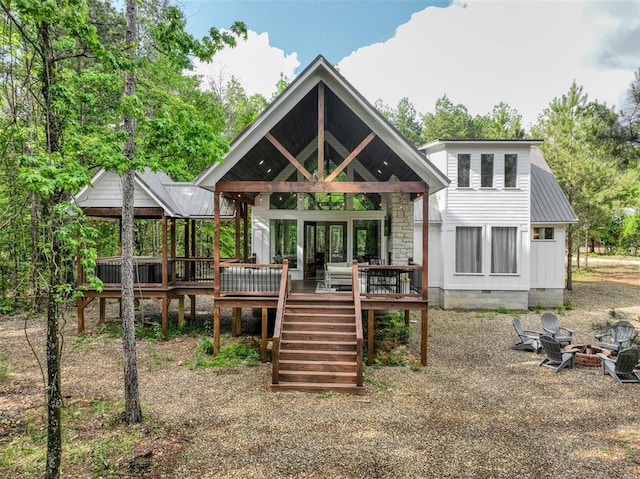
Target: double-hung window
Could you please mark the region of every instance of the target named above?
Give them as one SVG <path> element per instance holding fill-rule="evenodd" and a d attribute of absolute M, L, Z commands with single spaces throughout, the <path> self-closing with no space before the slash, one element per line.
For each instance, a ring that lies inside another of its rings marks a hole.
<path fill-rule="evenodd" d="M 481 154 L 481 187 L 485 188 L 489 188 L 493 187 L 494 167 L 494 154 Z"/>
<path fill-rule="evenodd" d="M 491 240 L 491 272 L 495 273 L 510 274 L 517 273 L 517 227 L 492 227 Z"/>
<path fill-rule="evenodd" d="M 455 273 L 482 273 L 482 227 L 456 227 L 456 250 Z"/>
<path fill-rule="evenodd" d="M 470 187 L 471 165 L 471 158 L 470 154 L 458 154 L 458 172 L 457 176 L 458 182 L 458 187 L 463 188 Z"/>

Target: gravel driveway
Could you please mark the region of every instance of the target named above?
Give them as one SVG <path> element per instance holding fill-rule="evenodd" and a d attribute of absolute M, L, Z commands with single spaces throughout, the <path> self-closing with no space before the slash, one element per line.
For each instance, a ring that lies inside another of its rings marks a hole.
<path fill-rule="evenodd" d="M 609 377 L 603 376 L 599 368 L 578 368 L 554 373 L 550 369 L 538 367 L 541 355 L 509 349 L 517 338 L 511 324 L 512 314 L 430 310 L 428 366 L 424 368 L 396 367 L 366 368 L 365 377 L 366 394 L 360 396 L 269 391 L 270 364 L 232 368 L 192 369 L 186 366 L 192 360 L 198 337 L 180 336 L 168 342 L 145 340 L 139 343 L 140 386 L 145 416 L 170 427 L 171 435 L 136 445 L 135 452 L 149 461 L 143 473 L 121 468 L 115 477 L 216 478 L 631 478 L 640 478 L 640 385 L 619 386 Z M 120 340 L 107 337 L 90 343 L 73 342 L 73 325 L 69 325 L 64 357 L 63 388 L 68 403 L 90 402 L 98 398 L 122 398 Z M 574 329 L 580 342 L 592 342 L 595 324 L 605 322 L 613 308 L 640 329 L 640 286 L 619 283 L 577 282 L 568 299 L 574 309 L 559 313 L 561 323 Z M 0 382 L 0 413 L 14 414 L 42 403 L 37 367 L 26 345 L 19 320 L 0 319 L 0 351 L 7 351 L 13 369 L 8 381 Z M 526 329 L 540 329 L 540 311 L 517 314 Z M 32 321 L 28 330 L 35 345 L 43 343 L 43 323 Z M 420 321 L 415 321 L 410 353 L 419 358 Z M 89 471 L 76 477 L 105 477 Z"/>

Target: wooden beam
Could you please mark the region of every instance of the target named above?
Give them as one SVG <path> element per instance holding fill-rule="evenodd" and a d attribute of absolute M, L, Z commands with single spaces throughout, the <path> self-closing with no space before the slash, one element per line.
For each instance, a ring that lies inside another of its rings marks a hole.
<path fill-rule="evenodd" d="M 318 85 L 318 148 L 317 163 L 318 179 L 324 179 L 324 173 L 325 151 L 324 147 L 325 139 L 325 92 L 324 83 L 320 82 Z"/>
<path fill-rule="evenodd" d="M 375 311 L 372 309 L 368 309 L 368 332 L 367 336 L 368 346 L 367 363 L 370 367 L 374 362 L 375 357 L 374 350 L 374 338 L 375 316 Z"/>
<path fill-rule="evenodd" d="M 309 171 L 275 138 L 271 133 L 268 133 L 264 136 L 279 150 L 291 164 L 293 164 L 309 181 L 313 181 L 313 177 Z"/>
<path fill-rule="evenodd" d="M 281 182 L 257 181 L 219 181 L 217 187 L 218 191 L 243 191 L 261 193 L 272 193 L 276 192 L 289 193 L 329 193 L 333 192 L 354 193 L 420 193 L 424 191 L 425 187 L 425 183 L 420 181 L 376 182 L 328 182 L 324 181 L 320 182 L 289 182 L 285 181 Z"/>
<path fill-rule="evenodd" d="M 326 179 L 327 182 L 331 182 L 335 180 L 339 173 L 345 169 L 362 151 L 376 136 L 374 132 L 371 132 L 338 166 Z"/>
<path fill-rule="evenodd" d="M 261 311 L 261 362 L 266 364 L 267 360 L 267 356 L 268 334 L 268 308 L 263 307 Z"/>
<path fill-rule="evenodd" d="M 168 220 L 166 215 L 162 215 L 162 246 L 161 244 L 162 251 L 162 265 L 161 269 L 162 273 L 162 289 L 165 290 L 167 289 L 168 271 L 168 249 L 167 226 Z"/>

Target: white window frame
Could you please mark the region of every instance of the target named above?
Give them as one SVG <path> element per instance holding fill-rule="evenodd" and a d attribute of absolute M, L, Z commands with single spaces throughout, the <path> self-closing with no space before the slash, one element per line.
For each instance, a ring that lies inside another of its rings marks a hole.
<path fill-rule="evenodd" d="M 467 153 L 468 154 L 461 154 L 463 153 L 457 155 L 457 188 L 471 188 L 471 155 Z M 461 169 L 461 161 L 465 156 L 468 161 L 467 174 L 467 185 L 460 185 Z"/>
<path fill-rule="evenodd" d="M 504 155 L 504 187 L 509 189 L 518 187 L 518 154 L 512 153 L 508 153 Z M 515 161 L 514 168 L 515 168 L 514 177 L 514 185 L 507 185 L 507 157 L 514 157 Z"/>
<path fill-rule="evenodd" d="M 541 241 L 541 242 L 545 241 L 549 242 L 551 241 L 555 241 L 556 234 L 555 233 L 555 227 L 551 226 L 543 226 L 539 227 L 532 227 L 532 240 L 535 241 Z M 552 238 L 545 238 L 546 235 L 540 235 L 547 230 L 552 231 Z"/>
<path fill-rule="evenodd" d="M 492 275 L 515 275 L 519 274 L 519 235 L 517 226 L 497 225 L 492 225 L 490 229 L 491 233 L 490 244 L 490 249 L 491 253 L 490 258 L 490 270 Z M 509 230 L 511 237 L 499 237 L 498 230 Z M 508 258 L 505 259 L 504 252 L 507 251 Z M 506 269 L 501 271 L 496 271 L 496 269 Z M 497 262 L 504 263 L 504 267 L 500 264 Z M 499 245 L 495 241 L 500 241 Z"/>
<path fill-rule="evenodd" d="M 466 226 L 456 226 L 455 233 L 455 256 L 454 273 L 458 275 L 483 275 L 483 257 L 484 241 L 483 226 Z M 470 253 L 472 249 L 467 246 L 462 244 L 463 239 L 461 235 L 463 229 L 466 230 L 473 230 L 477 231 L 477 239 L 476 252 L 478 255 L 474 262 L 473 258 L 461 258 L 461 252 Z M 475 264 L 477 271 L 466 270 L 459 270 L 459 265 L 462 266 L 463 261 L 471 265 Z"/>
<path fill-rule="evenodd" d="M 480 155 L 480 187 L 488 189 L 495 187 L 495 155 L 492 153 L 484 153 Z M 491 159 L 491 185 L 482 185 L 484 174 L 485 164 L 485 160 Z"/>

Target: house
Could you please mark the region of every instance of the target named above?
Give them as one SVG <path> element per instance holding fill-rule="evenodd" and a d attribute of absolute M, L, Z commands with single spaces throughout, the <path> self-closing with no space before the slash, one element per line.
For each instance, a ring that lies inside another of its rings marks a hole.
<path fill-rule="evenodd" d="M 268 309 L 275 312 L 272 340 L 272 388 L 285 389 L 362 391 L 363 321 L 367 322 L 368 363 L 374 362 L 375 310 L 404 310 L 407 325 L 411 310 L 420 312 L 421 363 L 427 365 L 428 306 L 526 308 L 530 303 L 561 301 L 563 270 L 564 226 L 576 219 L 539 153 L 537 141 L 474 142 L 440 141 L 417 149 L 321 56 L 317 57 L 231 145 L 225 159 L 202 172 L 191 186 L 209 190 L 213 208 L 206 210 L 214 225 L 212 258 L 180 258 L 175 253 L 175 221 L 191 217 L 186 208 L 172 208 L 162 191 L 173 191 L 166 179 L 153 188 L 140 176 L 141 200 L 162 203 L 154 212 L 163 219 L 162 283 L 136 287 L 142 297 L 160 298 L 163 305 L 163 330 L 166 336 L 168 302 L 203 293 L 213 296 L 213 351 L 220 351 L 220 308 L 233 308 L 232 333 L 238 333 L 240 308 L 262 308 L 262 359 L 267 359 Z M 220 222 L 224 217 L 224 204 L 234 204 L 237 241 L 236 258 L 220 258 Z M 191 281 L 189 275 L 175 273 L 177 266 L 195 261 L 207 263 L 211 275 Z M 93 297 L 119 297 L 117 283 L 101 292 L 89 291 L 78 301 L 79 327 L 81 311 Z M 86 190 L 76 198 L 87 212 L 103 196 Z M 116 217 L 120 209 L 116 200 L 97 211 Z M 120 197 L 118 188 L 105 183 L 116 199 Z M 327 268 L 333 270 L 331 281 L 324 282 Z M 318 285 L 310 293 L 305 284 Z M 245 236 L 241 249 L 240 229 Z M 351 294 L 336 294 L 344 288 Z"/>
<path fill-rule="evenodd" d="M 562 306 L 565 277 L 565 231 L 568 224 L 577 223 L 577 218 L 539 149 L 540 140 L 439 140 L 419 148 L 429 160 L 451 179 L 450 186 L 432 196 L 429 223 L 429 296 L 431 304 L 446 308 L 494 309 L 498 308 L 519 309 Z M 418 200 L 414 211 L 415 229 L 414 242 L 415 260 L 421 262 L 422 224 L 422 200 Z"/>

